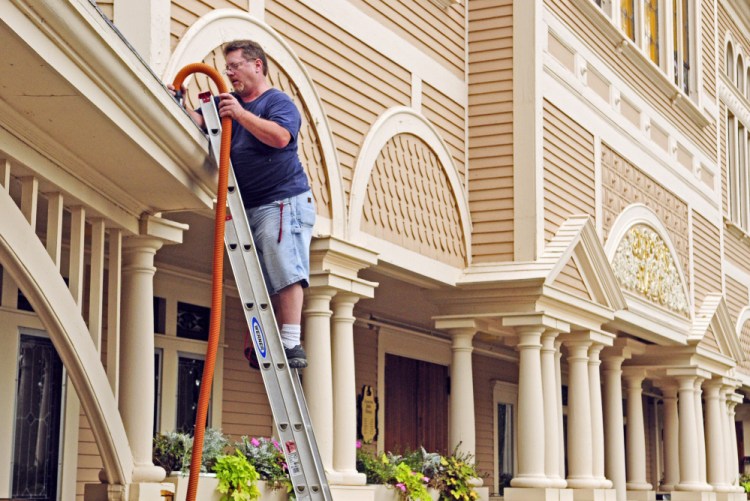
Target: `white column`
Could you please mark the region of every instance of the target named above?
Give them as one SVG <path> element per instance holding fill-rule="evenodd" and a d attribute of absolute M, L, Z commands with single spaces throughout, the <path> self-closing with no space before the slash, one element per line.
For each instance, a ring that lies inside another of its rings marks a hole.
<path fill-rule="evenodd" d="M 353 327 L 355 319 L 353 312 L 354 306 L 359 299 L 358 295 L 339 293 L 333 299 L 333 339 L 332 343 L 333 357 L 333 397 L 334 417 L 333 424 L 336 431 L 333 437 L 334 443 L 333 467 L 341 477 L 337 482 L 347 485 L 364 485 L 367 477 L 356 470 L 356 443 L 357 433 L 356 426 L 357 420 L 356 401 L 357 397 L 354 352 L 354 336 Z"/>
<path fill-rule="evenodd" d="M 702 383 L 704 378 L 698 377 L 694 383 L 695 395 L 694 402 L 695 406 L 696 430 L 698 450 L 697 451 L 699 467 L 699 480 L 703 485 L 705 490 L 711 490 L 707 482 L 706 457 L 706 449 L 704 423 L 702 399 Z"/>
<path fill-rule="evenodd" d="M 727 470 L 725 465 L 724 444 L 723 432 L 721 422 L 723 415 L 720 400 L 721 383 L 717 381 L 709 381 L 704 385 L 706 404 L 706 427 L 707 459 L 707 480 L 714 488 L 717 492 L 726 492 L 729 487 L 726 476 Z"/>
<path fill-rule="evenodd" d="M 555 340 L 559 332 L 552 330 L 548 330 L 542 335 L 541 364 L 543 384 L 544 414 L 545 446 L 545 472 L 550 482 L 550 487 L 563 488 L 568 484 L 560 475 L 560 454 L 559 447 L 561 432 L 559 426 L 561 415 L 558 415 L 558 408 L 556 404 L 561 391 L 560 381 L 557 376 L 556 359 L 557 348 Z M 547 401 L 556 405 L 546 405 Z"/>
<path fill-rule="evenodd" d="M 333 483 L 337 478 L 334 473 L 333 462 L 334 438 L 333 389 L 331 339 L 331 300 L 335 293 L 334 289 L 326 287 L 310 287 L 305 291 L 304 322 L 304 345 L 308 358 L 308 366 L 304 372 L 303 387 L 322 462 L 327 473 L 335 475 L 330 479 Z"/>
<path fill-rule="evenodd" d="M 676 377 L 679 385 L 678 395 L 679 429 L 680 471 L 680 482 L 674 489 L 678 491 L 701 491 L 703 486 L 699 480 L 699 465 L 696 453 L 698 447 L 696 433 L 695 405 L 694 400 L 695 395 L 694 384 L 697 376 L 690 375 Z"/>
<path fill-rule="evenodd" d="M 569 341 L 565 343 L 568 353 L 569 380 L 568 395 L 568 487 L 575 489 L 591 489 L 600 487 L 599 481 L 593 478 L 593 469 L 591 421 L 591 410 L 588 365 L 588 350 L 592 341 L 584 340 L 580 341 Z"/>
<path fill-rule="evenodd" d="M 626 478 L 625 455 L 624 425 L 622 401 L 622 364 L 625 358 L 621 356 L 612 356 L 604 358 L 602 374 L 604 378 L 604 406 L 603 411 L 605 439 L 605 451 L 606 455 L 605 468 L 606 477 L 611 480 L 616 491 L 617 501 L 626 501 Z"/>
<path fill-rule="evenodd" d="M 541 370 L 540 344 L 543 327 L 517 327 L 516 331 L 519 337 L 519 342 L 517 346 L 519 354 L 518 419 L 518 472 L 511 482 L 512 487 L 528 487 L 541 488 L 549 486 L 549 481 L 545 475 L 545 457 L 539 452 L 545 449 L 543 386 Z"/>
<path fill-rule="evenodd" d="M 170 12 L 171 2 L 167 0 L 130 0 L 114 2 L 114 21 L 118 28 L 133 45 L 136 50 L 158 75 L 162 74 L 169 60 L 170 54 Z"/>
<path fill-rule="evenodd" d="M 450 370 L 451 376 L 451 382 L 449 445 L 452 449 L 458 446 L 461 452 L 473 455 L 476 453 L 475 413 L 472 360 L 473 345 L 472 341 L 477 329 L 471 326 L 470 328 L 449 330 L 452 338 L 452 357 Z"/>
<path fill-rule="evenodd" d="M 598 343 L 593 343 L 589 350 L 589 359 L 588 364 L 591 416 L 592 452 L 592 472 L 593 476 L 599 483 L 599 487 L 607 489 L 612 488 L 612 482 L 605 477 L 605 456 L 603 422 L 602 395 L 600 368 L 601 362 L 599 357 L 600 353 L 604 346 Z"/>
<path fill-rule="evenodd" d="M 625 374 L 625 383 L 627 398 L 627 434 L 626 438 L 627 464 L 627 490 L 642 491 L 651 490 L 652 486 L 646 481 L 646 454 L 644 420 L 642 400 L 642 383 L 646 374 L 640 371 Z"/>
<path fill-rule="evenodd" d="M 679 461 L 679 422 L 677 402 L 677 387 L 672 385 L 667 385 L 662 387 L 664 407 L 664 480 L 660 488 L 665 491 L 673 491 L 680 478 Z"/>
<path fill-rule="evenodd" d="M 123 376 L 120 382 L 119 407 L 132 452 L 135 465 L 133 477 L 134 483 L 161 481 L 165 475 L 164 469 L 152 465 L 152 439 L 154 412 L 154 342 L 153 319 L 153 278 L 155 273 L 154 260 L 156 252 L 162 245 L 162 240 L 150 237 L 128 237 L 123 241 L 121 353 L 121 367 Z"/>
<path fill-rule="evenodd" d="M 725 384 L 721 386 L 720 395 L 721 421 L 722 439 L 724 463 L 724 475 L 727 480 L 727 484 L 731 482 L 732 475 L 731 464 L 731 459 L 730 455 L 731 451 L 731 443 L 729 423 L 728 394 L 732 392 L 733 388 Z"/>

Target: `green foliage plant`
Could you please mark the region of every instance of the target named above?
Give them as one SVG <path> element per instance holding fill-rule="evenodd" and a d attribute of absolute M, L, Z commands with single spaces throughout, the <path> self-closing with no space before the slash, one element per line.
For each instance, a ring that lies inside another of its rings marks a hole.
<path fill-rule="evenodd" d="M 463 501 L 471 501 L 479 499 L 478 494 L 472 485 L 473 479 L 480 477 L 469 455 L 463 455 L 457 454 L 455 450 L 452 455 L 440 458 L 441 467 L 439 474 L 435 477 L 436 481 L 436 486 L 441 493 L 440 499 L 445 499 Z"/>
<path fill-rule="evenodd" d="M 395 487 L 401 499 L 413 501 L 431 501 L 431 497 L 427 490 L 426 482 L 430 479 L 425 477 L 418 471 L 413 471 L 409 465 L 405 462 L 401 462 L 395 466 L 394 475 Z"/>
<path fill-rule="evenodd" d="M 216 461 L 214 468 L 218 482 L 217 490 L 222 494 L 221 501 L 251 501 L 260 498 L 260 492 L 257 486 L 259 475 L 255 468 L 250 464 L 245 456 L 241 451 L 237 450 L 234 455 L 228 455 L 220 456 Z"/>
<path fill-rule="evenodd" d="M 162 434 L 157 434 L 153 441 L 153 460 L 155 464 L 164 468 L 168 474 L 174 471 L 179 471 L 184 474 L 189 471 L 191 462 L 193 443 L 193 436 L 189 434 L 180 432 L 170 432 Z M 217 458 L 223 454 L 228 444 L 228 439 L 220 430 L 213 428 L 207 428 L 204 434 L 203 451 L 201 461 L 201 472 L 208 472 L 212 471 Z"/>
<path fill-rule="evenodd" d="M 744 488 L 745 493 L 746 493 L 750 494 L 750 475 L 746 474 L 743 474 L 739 479 L 739 485 Z"/>
<path fill-rule="evenodd" d="M 240 441 L 235 443 L 236 450 L 241 452 L 248 460 L 258 473 L 261 479 L 267 482 L 268 487 L 274 490 L 279 489 L 283 489 L 288 493 L 293 495 L 293 486 L 289 477 L 286 460 L 280 445 L 276 440 L 262 437 L 258 438 L 250 438 L 243 436 Z"/>

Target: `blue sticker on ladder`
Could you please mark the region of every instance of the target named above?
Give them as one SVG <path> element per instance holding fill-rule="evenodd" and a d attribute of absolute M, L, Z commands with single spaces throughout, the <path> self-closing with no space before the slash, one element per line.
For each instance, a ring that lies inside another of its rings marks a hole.
<path fill-rule="evenodd" d="M 265 359 L 267 356 L 267 345 L 265 337 L 263 330 L 258 321 L 254 316 L 252 319 L 252 326 L 253 338 L 258 351 L 260 353 L 261 357 Z"/>

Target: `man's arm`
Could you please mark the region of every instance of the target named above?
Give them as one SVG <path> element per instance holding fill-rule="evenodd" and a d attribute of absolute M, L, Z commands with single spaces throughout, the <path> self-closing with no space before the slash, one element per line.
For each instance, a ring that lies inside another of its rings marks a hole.
<path fill-rule="evenodd" d="M 184 107 L 184 101 L 183 106 L 188 113 L 196 124 L 202 129 L 206 128 L 205 127 L 204 119 L 202 115 L 194 110 L 190 109 Z M 168 84 L 167 88 L 174 98 L 176 95 L 176 90 L 172 84 Z M 182 90 L 184 96 L 184 86 Z"/>
<path fill-rule="evenodd" d="M 276 148 L 282 148 L 288 145 L 292 138 L 289 131 L 277 123 L 267 119 L 263 119 L 244 109 L 235 97 L 228 93 L 226 94 L 220 94 L 219 113 L 221 117 L 229 117 L 235 120 L 243 127 L 260 141 L 269 146 Z"/>

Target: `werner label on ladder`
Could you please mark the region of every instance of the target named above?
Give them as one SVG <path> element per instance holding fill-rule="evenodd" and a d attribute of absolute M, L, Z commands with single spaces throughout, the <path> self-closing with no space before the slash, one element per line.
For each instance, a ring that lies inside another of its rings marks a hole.
<path fill-rule="evenodd" d="M 283 447 L 291 479 L 297 500 L 332 500 L 313 431 L 297 370 L 290 369 L 273 312 L 245 210 L 233 170 L 230 165 L 227 192 L 227 203 L 228 211 L 225 235 L 225 244 L 250 332 L 254 351 L 257 357 L 281 443 Z M 199 96 L 203 116 L 214 156 L 219 159 L 220 151 L 221 123 L 213 97 L 207 92 Z"/>

